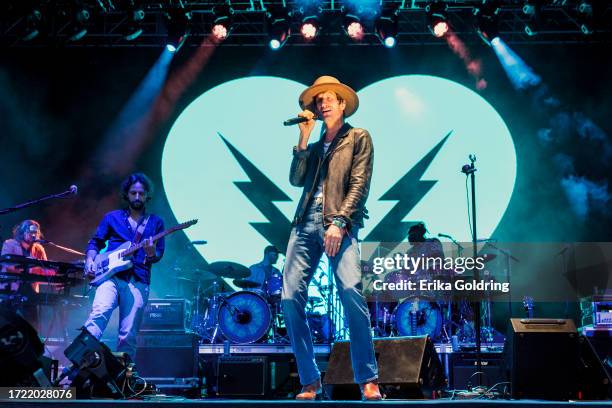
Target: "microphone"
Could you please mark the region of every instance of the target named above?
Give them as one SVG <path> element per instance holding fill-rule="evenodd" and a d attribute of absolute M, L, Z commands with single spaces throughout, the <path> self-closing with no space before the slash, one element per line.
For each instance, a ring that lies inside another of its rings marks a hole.
<path fill-rule="evenodd" d="M 70 192 L 70 194 L 75 195 L 78 193 L 78 187 L 75 185 L 71 185 L 69 190 Z"/>
<path fill-rule="evenodd" d="M 304 117 L 296 117 L 284 121 L 283 124 L 285 126 L 292 126 L 301 123 L 306 122 L 310 119 L 308 119 Z"/>
<path fill-rule="evenodd" d="M 284 121 L 283 124 L 285 126 L 292 126 L 301 123 L 309 121 L 309 119 L 304 117 L 299 117 L 299 116 Z M 316 120 L 317 120 L 317 116 L 314 116 L 313 119 Z"/>
<path fill-rule="evenodd" d="M 450 239 L 452 240 L 453 238 L 449 235 L 441 233 L 438 233 L 438 237 L 442 237 L 445 238 Z"/>
<path fill-rule="evenodd" d="M 191 244 L 194 245 L 203 245 L 207 244 L 207 241 L 205 240 L 194 240 L 196 241 L 191 241 Z"/>
<path fill-rule="evenodd" d="M 44 239 L 37 239 L 33 241 L 35 242 L 33 243 L 47 244 L 51 241 Z"/>

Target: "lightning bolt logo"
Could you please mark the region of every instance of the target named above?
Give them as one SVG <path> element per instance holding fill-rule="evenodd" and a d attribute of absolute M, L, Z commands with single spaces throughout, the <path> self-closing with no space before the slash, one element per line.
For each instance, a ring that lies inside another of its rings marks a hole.
<path fill-rule="evenodd" d="M 281 252 L 285 253 L 289 238 L 291 227 L 291 223 L 285 216 L 273 203 L 276 201 L 291 201 L 291 198 L 285 193 L 250 161 L 220 133 L 217 132 L 238 163 L 251 181 L 237 182 L 233 182 L 236 186 L 267 219 L 270 222 L 250 222 L 249 224 L 257 231 L 272 245 L 276 246 Z"/>
<path fill-rule="evenodd" d="M 452 132 L 452 130 L 423 157 L 401 178 L 386 192 L 381 196 L 379 200 L 398 200 L 394 206 L 367 236 L 364 241 L 379 242 L 400 242 L 404 240 L 407 234 L 409 227 L 414 222 L 402 222 L 404 218 L 414 207 L 430 190 L 437 182 L 436 180 L 421 180 L 421 178 Z"/>

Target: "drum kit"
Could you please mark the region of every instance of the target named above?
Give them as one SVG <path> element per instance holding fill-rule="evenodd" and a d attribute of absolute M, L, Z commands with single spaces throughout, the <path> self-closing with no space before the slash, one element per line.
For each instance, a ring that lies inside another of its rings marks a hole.
<path fill-rule="evenodd" d="M 461 343 L 473 343 L 475 339 L 472 305 L 469 298 L 461 298 L 450 295 L 441 297 L 439 293 L 431 291 L 406 291 L 395 291 L 392 299 L 387 296 L 378 296 L 370 297 L 368 304 L 374 335 L 379 337 L 412 336 L 428 335 L 435 341 L 450 342 L 452 336 L 456 336 Z M 386 284 L 423 280 L 430 281 L 452 282 L 453 273 L 441 274 L 424 273 L 413 275 L 403 270 L 395 270 L 382 275 L 383 279 Z M 495 331 L 490 324 L 484 325 L 481 330 L 483 339 L 493 342 L 493 335 Z M 490 323 L 490 307 L 491 299 L 484 299 L 485 317 Z M 496 255 L 489 255 L 485 262 L 491 261 Z"/>
<path fill-rule="evenodd" d="M 218 343 L 226 340 L 236 344 L 246 344 L 259 342 L 286 343 L 288 340 L 281 307 L 282 275 L 278 273 L 271 275 L 263 284 L 247 279 L 250 275 L 250 270 L 245 266 L 234 262 L 221 261 L 210 264 L 190 276 L 183 276 L 178 278 L 195 284 L 194 306 L 191 321 L 191 329 L 202 337 L 203 341 L 209 343 Z M 242 290 L 234 291 L 225 283 L 223 278 L 232 279 L 233 284 Z"/>

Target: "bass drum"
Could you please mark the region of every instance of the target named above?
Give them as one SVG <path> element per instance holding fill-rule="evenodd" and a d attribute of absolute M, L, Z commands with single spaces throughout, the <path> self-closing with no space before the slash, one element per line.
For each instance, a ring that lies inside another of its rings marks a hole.
<path fill-rule="evenodd" d="M 399 303 L 393 312 L 392 321 L 393 326 L 398 335 L 405 336 L 416 336 L 429 335 L 434 341 L 439 339 L 442 329 L 443 320 L 441 311 L 437 303 L 417 298 L 408 298 Z"/>
<path fill-rule="evenodd" d="M 248 291 L 240 291 L 232 294 L 223 299 L 219 308 L 218 316 L 219 328 L 224 337 L 233 343 L 242 344 L 254 343 L 266 336 L 270 328 L 272 319 L 272 315 L 268 304 L 263 297 L 254 292 Z"/>

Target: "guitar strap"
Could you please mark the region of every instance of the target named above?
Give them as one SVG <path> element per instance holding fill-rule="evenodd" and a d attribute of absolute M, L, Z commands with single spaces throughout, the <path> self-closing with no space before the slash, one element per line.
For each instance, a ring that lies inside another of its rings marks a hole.
<path fill-rule="evenodd" d="M 143 234 L 147 224 L 150 216 L 147 216 L 142 223 L 138 225 L 134 238 L 132 242 L 133 244 L 137 244 L 140 243 Z"/>

